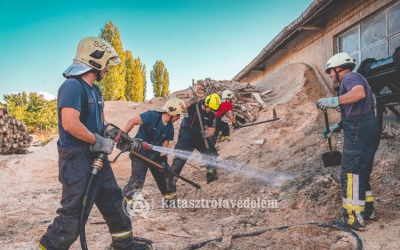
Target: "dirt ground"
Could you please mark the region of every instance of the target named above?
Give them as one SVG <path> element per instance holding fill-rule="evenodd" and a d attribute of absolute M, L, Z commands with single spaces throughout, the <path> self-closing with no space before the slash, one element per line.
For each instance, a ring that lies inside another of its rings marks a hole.
<path fill-rule="evenodd" d="M 201 198 L 211 200 L 276 200 L 279 208 L 161 208 L 161 196 L 151 174 L 147 176 L 142 198 L 153 204 L 148 212 L 132 216 L 133 234 L 154 241 L 158 249 L 180 249 L 211 239 L 223 237 L 221 242 L 210 242 L 200 249 L 356 249 L 356 240 L 350 234 L 337 229 L 305 224 L 311 222 L 327 223 L 341 217 L 340 167 L 323 168 L 321 155 L 329 150 L 321 132 L 324 128 L 323 115 L 315 106 L 315 102 L 326 94 L 311 68 L 303 64 L 290 64 L 255 84 L 258 90 L 272 89 L 266 110 L 261 110 L 256 122 L 272 118 L 272 109 L 276 110 L 279 121 L 231 131 L 231 135 L 228 140 L 217 144 L 220 163 L 219 180 L 207 185 L 205 179 L 205 168 L 195 160 L 183 168 L 182 175 L 202 186 Z M 58 178 L 56 138 L 43 147 L 32 148 L 32 152 L 26 155 L 0 155 L 0 249 L 36 249 L 41 236 L 56 215 L 55 211 L 60 206 L 61 188 Z M 400 159 L 399 152 L 400 140 L 398 135 L 387 139 L 382 139 L 375 160 L 371 178 L 378 220 L 367 224 L 365 232 L 356 232 L 363 242 L 363 249 L 400 249 Z M 160 108 L 166 100 L 162 98 L 155 98 L 142 104 L 116 101 L 106 103 L 106 120 L 122 127 L 127 120 L 147 110 Z M 87 242 L 90 249 L 104 249 L 112 242 L 100 212 L 94 206 L 86 227 Z M 130 161 L 127 154 L 123 154 L 112 166 L 119 185 L 123 187 L 127 182 L 130 175 Z M 177 194 L 180 199 L 194 199 L 195 188 L 182 181 L 178 181 Z M 234 239 L 233 235 L 243 234 L 275 228 L 283 226 L 291 226 L 285 229 L 268 231 L 259 235 Z M 332 139 L 335 150 L 341 150 L 343 134 L 335 134 Z M 398 127 L 399 121 L 387 114 L 384 119 L 392 127 Z M 340 119 L 338 112 L 329 110 L 329 116 L 331 125 Z M 80 249 L 79 238 L 70 249 Z M 180 121 L 174 123 L 177 133 Z M 255 140 L 265 140 L 261 146 Z M 179 93 L 189 93 L 190 90 L 183 90 Z M 175 137 L 171 147 L 177 142 Z M 130 134 L 136 134 L 136 128 Z"/>

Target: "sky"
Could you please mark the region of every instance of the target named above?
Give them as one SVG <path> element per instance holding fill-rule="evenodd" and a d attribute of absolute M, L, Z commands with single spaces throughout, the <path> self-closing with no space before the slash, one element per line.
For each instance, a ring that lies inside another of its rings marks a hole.
<path fill-rule="evenodd" d="M 0 102 L 5 94 L 25 91 L 41 93 L 48 97 L 57 96 L 58 88 L 63 82 L 62 72 L 71 64 L 76 52 L 76 47 L 81 39 L 88 36 L 98 36 L 106 22 L 112 21 L 119 29 L 124 50 L 130 50 L 135 58 L 139 56 L 147 69 L 147 89 L 146 100 L 153 97 L 150 73 L 156 61 L 161 59 L 169 73 L 170 87 L 171 92 L 187 88 L 191 85 L 193 79 L 198 80 L 208 78 L 216 80 L 230 80 L 258 55 L 265 46 L 285 27 L 301 15 L 313 1 L 309 0 L 165 0 L 154 0 L 80 1 L 72 0 L 66 1 L 0 0 Z"/>

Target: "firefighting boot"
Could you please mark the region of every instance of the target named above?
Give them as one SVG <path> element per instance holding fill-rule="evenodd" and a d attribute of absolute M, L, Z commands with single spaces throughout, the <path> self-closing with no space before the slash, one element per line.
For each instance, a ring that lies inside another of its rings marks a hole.
<path fill-rule="evenodd" d="M 211 168 L 207 168 L 206 178 L 207 182 L 207 184 L 208 184 L 214 181 L 218 180 L 218 173 L 216 169 Z"/>

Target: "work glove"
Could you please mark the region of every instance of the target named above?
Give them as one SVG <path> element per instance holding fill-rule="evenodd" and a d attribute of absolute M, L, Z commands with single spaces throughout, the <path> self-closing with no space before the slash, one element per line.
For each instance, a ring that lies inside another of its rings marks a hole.
<path fill-rule="evenodd" d="M 322 98 L 318 100 L 316 104 L 318 109 L 325 110 L 328 108 L 337 108 L 339 105 L 339 98 L 337 97 L 333 97 L 331 98 Z"/>
<path fill-rule="evenodd" d="M 237 123 L 232 123 L 232 125 L 234 129 L 234 130 L 238 130 L 240 127 L 240 125 L 238 121 L 235 122 Z"/>
<path fill-rule="evenodd" d="M 131 148 L 129 148 L 133 151 L 138 151 L 142 149 L 143 149 L 143 140 L 139 138 L 132 138 L 133 142 L 131 144 Z"/>
<path fill-rule="evenodd" d="M 186 101 L 191 105 L 194 104 L 198 102 L 198 97 L 196 96 L 194 96 L 190 98 Z"/>
<path fill-rule="evenodd" d="M 246 120 L 245 119 L 241 117 L 236 114 L 235 113 L 234 117 L 236 120 L 238 122 L 242 124 L 245 124 L 246 122 Z"/>
<path fill-rule="evenodd" d="M 202 133 L 201 131 L 202 138 L 206 139 L 210 137 L 209 132 L 207 131 L 203 131 Z"/>
<path fill-rule="evenodd" d="M 96 140 L 94 144 L 89 147 L 92 152 L 102 152 L 108 155 L 112 153 L 115 142 L 111 139 L 103 137 L 100 135 L 96 133 L 95 132 L 95 136 Z"/>
<path fill-rule="evenodd" d="M 336 124 L 332 125 L 330 128 L 329 126 L 329 131 L 330 131 L 328 134 L 326 128 L 323 132 L 323 134 L 325 138 L 329 138 L 331 137 L 333 133 L 339 133 L 341 131 L 341 127 L 340 129 L 339 124 Z"/>
<path fill-rule="evenodd" d="M 164 173 L 168 173 L 168 170 L 171 170 L 171 168 L 169 164 L 168 165 L 168 160 L 167 155 L 163 155 L 163 156 L 158 157 L 157 161 L 163 168 L 164 169 L 159 169 L 160 172 Z"/>

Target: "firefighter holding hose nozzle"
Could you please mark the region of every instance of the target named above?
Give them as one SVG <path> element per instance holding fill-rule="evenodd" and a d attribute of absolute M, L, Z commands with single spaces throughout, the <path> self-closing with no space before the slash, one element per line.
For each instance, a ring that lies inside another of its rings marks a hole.
<path fill-rule="evenodd" d="M 153 110 L 147 111 L 129 120 L 124 127 L 124 132 L 129 133 L 136 124 L 140 126 L 135 138 L 142 141 L 145 141 L 154 146 L 168 147 L 170 141 L 174 140 L 174 128 L 173 123 L 180 119 L 180 115 L 185 111 L 187 106 L 189 106 L 193 103 L 197 102 L 197 97 L 193 97 L 185 102 L 177 98 L 172 98 L 167 101 L 161 110 Z M 134 204 L 134 200 L 141 192 L 143 188 L 147 171 L 149 168 L 153 176 L 164 199 L 167 201 L 174 197 L 174 193 L 170 192 L 167 186 L 166 179 L 169 175 L 147 162 L 130 153 L 132 173 L 127 184 L 123 189 L 123 194 L 128 202 L 128 206 Z M 145 157 L 150 160 L 159 164 L 165 168 L 170 168 L 168 161 L 167 155 L 153 150 L 140 149 L 137 153 Z"/>
<path fill-rule="evenodd" d="M 57 143 L 59 155 L 59 179 L 62 185 L 61 207 L 57 211 L 58 216 L 54 220 L 40 240 L 39 249 L 69 249 L 79 235 L 80 215 L 83 205 L 84 194 L 92 172 L 92 164 L 99 154 L 109 155 L 113 151 L 114 143 L 112 139 L 101 137 L 106 122 L 103 111 L 104 105 L 101 89 L 93 81 L 101 81 L 109 70 L 107 66 L 121 64 L 121 59 L 109 43 L 99 37 L 85 37 L 78 45 L 77 52 L 72 64 L 63 72 L 63 76 L 67 79 L 58 90 L 58 121 L 59 139 Z M 93 204 L 97 206 L 106 222 L 112 238 L 112 249 L 119 250 L 148 249 L 148 245 L 136 243 L 132 234 L 132 226 L 130 218 L 124 213 L 123 209 L 125 200 L 120 189 L 117 184 L 109 161 L 103 161 L 104 163 L 101 170 L 92 181 L 86 201 L 84 201 L 86 208 L 82 224 L 86 222 Z"/>

